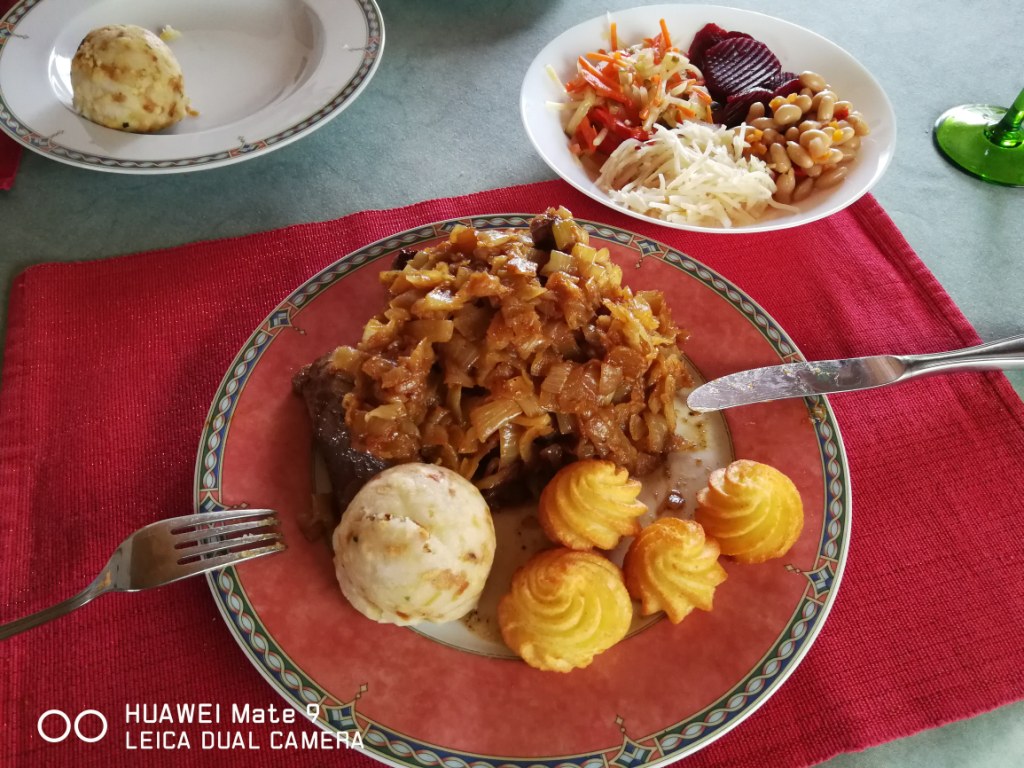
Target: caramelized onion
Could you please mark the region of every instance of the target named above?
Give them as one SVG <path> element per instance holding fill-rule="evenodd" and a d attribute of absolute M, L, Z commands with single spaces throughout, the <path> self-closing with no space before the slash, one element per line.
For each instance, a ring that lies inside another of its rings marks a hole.
<path fill-rule="evenodd" d="M 551 209 L 541 218 L 557 250 L 536 249 L 529 230 L 482 230 L 456 225 L 446 242 L 418 251 L 399 268 L 381 274 L 390 296 L 388 306 L 367 324 L 356 347 L 340 347 L 332 354 L 332 365 L 354 384 L 342 403 L 354 446 L 390 461 L 431 461 L 453 468 L 486 492 L 552 471 L 570 460 L 593 457 L 611 460 L 636 475 L 652 469 L 666 452 L 682 447 L 675 430 L 674 394 L 688 379 L 678 346 L 685 336 L 674 324 L 660 291 L 633 291 L 621 284 L 622 270 L 610 260 L 608 250 L 591 248 L 587 234 L 565 209 Z"/>

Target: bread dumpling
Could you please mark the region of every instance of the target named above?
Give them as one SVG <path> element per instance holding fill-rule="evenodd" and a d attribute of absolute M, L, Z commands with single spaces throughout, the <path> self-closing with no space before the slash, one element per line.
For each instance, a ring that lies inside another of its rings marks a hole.
<path fill-rule="evenodd" d="M 725 468 L 717 469 L 711 473 L 708 486 L 698 493 L 695 518 L 719 544 L 723 555 L 729 555 L 742 562 L 757 563 L 785 555 L 797 540 L 803 528 L 804 512 L 800 494 L 792 480 L 774 467 L 750 460 L 737 460 Z"/>
<path fill-rule="evenodd" d="M 565 672 L 588 666 L 595 657 L 624 638 L 630 626 L 633 613 L 631 601 L 618 566 L 596 553 L 557 548 L 538 553 L 514 574 L 510 591 L 500 601 L 498 611 L 499 626 L 505 643 L 531 666 L 541 670 Z"/>
<path fill-rule="evenodd" d="M 158 131 L 173 125 L 194 112 L 184 91 L 184 80 L 180 65 L 169 47 L 154 33 L 134 25 L 111 25 L 91 30 L 82 41 L 72 60 L 70 73 L 74 108 L 90 121 L 106 127 L 130 132 L 145 133 Z"/>
<path fill-rule="evenodd" d="M 539 500 L 538 513 L 543 530 L 554 541 L 575 550 L 586 550 L 595 547 L 608 550 L 614 548 L 622 537 L 635 535 L 641 529 L 637 518 L 647 511 L 646 505 L 637 500 L 641 487 L 640 481 L 630 479 L 628 471 L 609 461 L 589 459 L 570 464 L 560 470 L 545 487 Z"/>
<path fill-rule="evenodd" d="M 671 622 L 678 623 L 695 608 L 707 611 L 711 610 L 715 588 L 727 579 L 727 574 L 719 562 L 719 546 L 714 540 L 706 537 L 703 529 L 696 521 L 665 517 L 644 528 L 631 544 L 626 554 L 623 568 L 626 586 L 632 597 L 640 602 L 644 616 L 663 610 Z"/>
<path fill-rule="evenodd" d="M 409 625 L 425 622 L 440 623 L 459 619 L 477 605 L 492 566 L 497 543 L 491 513 L 478 488 L 454 471 L 435 465 L 407 463 L 387 469 L 373 477 L 352 499 L 332 537 L 336 575 L 341 591 L 355 609 L 369 618 L 382 623 Z"/>

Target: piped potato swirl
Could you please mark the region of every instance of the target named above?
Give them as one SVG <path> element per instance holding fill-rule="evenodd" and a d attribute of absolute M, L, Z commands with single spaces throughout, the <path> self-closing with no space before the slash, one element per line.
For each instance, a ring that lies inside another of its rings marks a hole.
<path fill-rule="evenodd" d="M 698 493 L 695 518 L 720 545 L 722 554 L 729 555 L 742 562 L 758 563 L 785 555 L 800 536 L 804 518 L 802 501 L 798 489 L 788 476 L 771 466 L 750 460 L 738 460 L 711 473 L 708 486 Z"/>
<path fill-rule="evenodd" d="M 641 603 L 643 616 L 663 610 L 671 622 L 678 623 L 696 608 L 707 611 L 712 609 L 715 588 L 727 579 L 727 573 L 718 561 L 720 550 L 716 540 L 706 537 L 701 525 L 692 520 L 667 517 L 658 520 L 648 526 L 634 539 L 626 555 L 623 568 L 626 586 L 631 595 Z"/>
<path fill-rule="evenodd" d="M 636 535 L 640 530 L 638 519 L 648 508 L 637 498 L 641 490 L 641 482 L 630 478 L 628 471 L 608 461 L 596 460 L 583 460 L 562 468 L 544 488 L 539 502 L 538 516 L 545 533 L 553 540 L 575 550 L 586 550 L 596 547 L 607 550 L 614 548 L 622 537 Z"/>
<path fill-rule="evenodd" d="M 505 643 L 531 666 L 541 670 L 565 672 L 588 666 L 595 657 L 624 638 L 632 620 L 632 604 L 618 566 L 598 554 L 557 548 L 538 553 L 514 574 L 510 591 L 500 600 L 498 612 L 499 624 Z"/>

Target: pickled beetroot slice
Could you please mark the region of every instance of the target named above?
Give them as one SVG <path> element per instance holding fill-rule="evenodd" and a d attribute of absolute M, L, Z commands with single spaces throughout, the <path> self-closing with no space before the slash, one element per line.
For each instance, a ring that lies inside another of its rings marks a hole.
<path fill-rule="evenodd" d="M 705 51 L 703 72 L 709 93 L 716 101 L 725 102 L 728 96 L 758 87 L 765 87 L 775 82 L 780 76 L 782 71 L 780 62 L 765 44 L 751 38 L 726 38 Z"/>
<path fill-rule="evenodd" d="M 688 53 L 688 57 L 693 64 L 702 70 L 703 67 L 704 55 L 707 50 L 723 40 L 729 32 L 714 23 L 708 23 L 696 33 L 692 42 Z"/>
<path fill-rule="evenodd" d="M 772 91 L 762 88 L 755 88 L 741 93 L 728 96 L 726 103 L 714 110 L 713 117 L 714 122 L 729 127 L 735 127 L 744 121 L 751 105 L 756 102 L 761 102 L 767 104 L 774 95 Z"/>
<path fill-rule="evenodd" d="M 705 53 L 710 48 L 725 39 L 735 37 L 751 38 L 750 34 L 734 31 L 728 31 L 714 23 L 708 23 L 697 32 L 691 44 L 688 54 L 690 61 L 699 69 L 703 70 Z"/>
<path fill-rule="evenodd" d="M 803 86 L 797 75 L 790 72 L 782 72 L 777 80 L 767 86 L 765 86 L 773 91 L 772 96 L 787 96 L 793 93 L 799 92 Z"/>

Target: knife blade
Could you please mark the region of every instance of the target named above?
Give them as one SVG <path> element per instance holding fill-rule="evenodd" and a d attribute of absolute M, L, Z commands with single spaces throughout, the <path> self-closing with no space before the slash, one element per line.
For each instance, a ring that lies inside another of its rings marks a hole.
<path fill-rule="evenodd" d="M 689 394 L 687 404 L 692 411 L 703 412 L 780 399 L 853 391 L 895 383 L 906 371 L 906 365 L 899 357 L 885 355 L 871 357 L 810 362 L 795 362 L 743 371 L 719 378 L 698 387 Z"/>
<path fill-rule="evenodd" d="M 967 370 L 993 370 L 1024 367 L 1024 334 L 971 347 L 932 354 L 904 355 L 882 355 L 809 362 L 797 361 L 733 373 L 713 380 L 694 389 L 687 398 L 688 408 L 699 413 L 787 398 L 834 394 L 886 386 L 922 375 Z"/>

